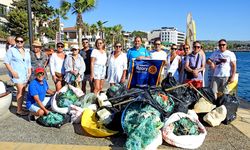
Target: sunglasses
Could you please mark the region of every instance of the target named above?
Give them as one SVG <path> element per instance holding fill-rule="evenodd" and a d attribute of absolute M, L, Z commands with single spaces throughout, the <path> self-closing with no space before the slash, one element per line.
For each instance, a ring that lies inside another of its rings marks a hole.
<path fill-rule="evenodd" d="M 79 49 L 73 49 L 70 51 L 77 51 Z"/>
<path fill-rule="evenodd" d="M 190 48 L 187 48 L 189 47 L 183 49 L 185 49 L 185 50 Z"/>
<path fill-rule="evenodd" d="M 121 48 L 123 46 L 114 46 L 117 48 Z"/>
<path fill-rule="evenodd" d="M 194 48 L 200 49 L 202 47 L 200 46 L 194 46 Z"/>
<path fill-rule="evenodd" d="M 101 41 L 100 43 L 96 43 L 99 44 L 103 44 Z"/>
<path fill-rule="evenodd" d="M 16 40 L 16 43 L 23 43 L 25 41 L 21 40 Z"/>
<path fill-rule="evenodd" d="M 59 48 L 64 48 L 64 46 L 59 46 L 61 45 L 57 46 Z"/>
<path fill-rule="evenodd" d="M 43 76 L 45 74 L 42 72 L 40 72 L 35 75 L 39 76 Z"/>
<path fill-rule="evenodd" d="M 87 42 L 82 42 L 85 43 L 89 43 Z"/>
<path fill-rule="evenodd" d="M 227 45 L 225 44 L 219 44 L 219 47 Z"/>
<path fill-rule="evenodd" d="M 177 50 L 177 48 L 171 48 L 171 50 Z"/>
<path fill-rule="evenodd" d="M 155 43 L 155 45 L 162 45 L 159 43 Z"/>

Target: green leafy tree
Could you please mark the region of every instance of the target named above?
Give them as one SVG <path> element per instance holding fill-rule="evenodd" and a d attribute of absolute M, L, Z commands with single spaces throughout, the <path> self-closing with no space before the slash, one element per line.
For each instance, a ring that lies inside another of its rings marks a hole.
<path fill-rule="evenodd" d="M 97 21 L 98 30 L 100 34 L 101 39 L 103 39 L 105 34 L 104 31 L 105 31 L 104 28 L 104 24 L 108 22 L 109 21 L 104 21 L 98 20 L 100 21 Z"/>
<path fill-rule="evenodd" d="M 25 40 L 28 39 L 28 18 L 26 10 L 20 9 L 14 9 L 12 10 L 8 13 L 6 20 L 7 18 L 8 22 L 7 25 L 6 23 L 8 30 L 9 30 L 11 35 L 15 35 L 16 36 L 18 35 L 24 37 Z"/>
<path fill-rule="evenodd" d="M 147 38 L 147 33 L 146 32 L 138 31 L 134 31 L 131 33 L 132 37 L 134 37 L 139 36 L 143 38 Z"/>

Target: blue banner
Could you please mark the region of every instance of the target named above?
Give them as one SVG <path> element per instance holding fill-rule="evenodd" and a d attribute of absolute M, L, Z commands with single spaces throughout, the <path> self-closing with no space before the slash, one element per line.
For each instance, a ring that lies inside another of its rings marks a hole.
<path fill-rule="evenodd" d="M 133 88 L 138 88 L 153 87 L 157 86 L 160 81 L 161 74 L 162 70 L 164 64 L 162 60 L 134 60 L 132 66 L 132 70 L 129 78 L 128 85 L 128 89 Z"/>

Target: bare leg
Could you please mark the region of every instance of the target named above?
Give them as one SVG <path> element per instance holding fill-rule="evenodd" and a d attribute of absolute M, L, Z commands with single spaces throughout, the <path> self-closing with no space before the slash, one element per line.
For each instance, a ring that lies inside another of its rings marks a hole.
<path fill-rule="evenodd" d="M 16 97 L 17 101 L 17 111 L 18 113 L 22 111 L 23 97 L 25 89 L 25 84 L 16 84 L 17 89 L 17 93 Z"/>
<path fill-rule="evenodd" d="M 99 94 L 101 87 L 100 86 L 100 82 L 102 81 L 98 80 L 94 80 L 94 88 L 95 86 L 94 90 L 94 94 L 97 95 Z"/>
<path fill-rule="evenodd" d="M 83 93 L 86 93 L 86 81 L 82 81 L 82 89 Z"/>

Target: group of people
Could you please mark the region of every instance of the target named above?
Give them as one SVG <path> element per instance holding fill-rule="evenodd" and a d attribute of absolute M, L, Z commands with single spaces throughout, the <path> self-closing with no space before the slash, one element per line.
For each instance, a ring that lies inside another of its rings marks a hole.
<path fill-rule="evenodd" d="M 97 39 L 95 43 L 95 47 L 91 49 L 88 38 L 82 38 L 82 49 L 75 45 L 69 47 L 72 53 L 67 55 L 64 52 L 64 44 L 60 42 L 56 44 L 57 50 L 49 55 L 42 52 L 42 44 L 38 41 L 32 42 L 33 50 L 31 51 L 24 49 L 24 38 L 17 36 L 12 45 L 8 46 L 4 62 L 11 78 L 17 89 L 17 115 L 24 115 L 28 114 L 22 108 L 23 98 L 26 86 L 29 84 L 26 103 L 27 109 L 35 115 L 40 116 L 48 114 L 47 106 L 50 102 L 45 96 L 48 94 L 53 94 L 58 91 L 67 83 L 72 84 L 81 89 L 86 94 L 86 85 L 88 80 L 90 87 L 90 91 L 98 95 L 102 90 L 106 78 L 111 86 L 117 83 L 125 83 L 127 73 L 131 74 L 132 64 L 133 60 L 146 60 L 151 59 L 164 61 L 165 67 L 161 74 L 163 80 L 167 74 L 171 74 L 175 79 L 181 83 L 186 83 L 192 81 L 196 81 L 198 87 L 202 87 L 204 79 L 204 74 L 206 62 L 214 71 L 214 76 L 211 83 L 211 87 L 216 95 L 220 91 L 225 90 L 225 85 L 231 82 L 233 82 L 236 70 L 236 58 L 233 52 L 227 50 L 226 40 L 223 39 L 218 42 L 219 46 L 219 50 L 215 51 L 207 60 L 201 44 L 198 40 L 193 43 L 193 50 L 191 51 L 189 45 L 184 45 L 178 50 L 177 45 L 173 44 L 169 53 L 162 49 L 161 41 L 158 39 L 154 41 L 154 50 L 149 51 L 142 46 L 142 38 L 138 36 L 134 38 L 134 46 L 127 51 L 127 54 L 123 52 L 123 46 L 121 42 L 114 43 L 114 50 L 109 54 L 107 53 L 105 43 L 103 39 Z M 50 90 L 47 82 L 48 76 L 45 69 L 49 66 L 52 79 L 54 82 L 56 91 Z"/>

